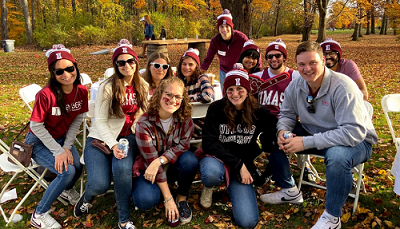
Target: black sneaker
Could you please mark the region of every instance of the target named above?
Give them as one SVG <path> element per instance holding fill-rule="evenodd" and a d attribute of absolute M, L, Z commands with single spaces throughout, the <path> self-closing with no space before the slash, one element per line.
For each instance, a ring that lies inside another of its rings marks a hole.
<path fill-rule="evenodd" d="M 180 201 L 178 204 L 179 218 L 182 224 L 185 224 L 190 222 L 192 218 L 192 212 L 188 205 L 187 201 Z"/>
<path fill-rule="evenodd" d="M 89 208 L 93 207 L 91 206 L 93 205 L 89 203 L 84 199 L 85 193 L 85 191 L 77 203 L 74 207 L 74 215 L 75 217 L 79 217 L 86 213 L 88 213 Z"/>

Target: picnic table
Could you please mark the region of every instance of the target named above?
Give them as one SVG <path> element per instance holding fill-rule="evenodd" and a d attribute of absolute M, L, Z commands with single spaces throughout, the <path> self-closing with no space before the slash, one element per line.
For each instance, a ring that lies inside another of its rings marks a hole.
<path fill-rule="evenodd" d="M 180 39 L 152 40 L 146 40 L 141 42 L 144 44 L 148 44 L 147 51 L 147 59 L 154 52 L 162 52 L 168 55 L 168 48 L 167 50 L 168 45 L 179 44 L 188 44 L 188 48 L 196 48 L 199 50 L 200 56 L 199 54 L 200 62 L 202 62 L 203 61 L 206 55 L 207 51 L 206 47 L 206 43 L 210 42 L 210 39 L 203 39 L 188 38 L 184 39 Z"/>

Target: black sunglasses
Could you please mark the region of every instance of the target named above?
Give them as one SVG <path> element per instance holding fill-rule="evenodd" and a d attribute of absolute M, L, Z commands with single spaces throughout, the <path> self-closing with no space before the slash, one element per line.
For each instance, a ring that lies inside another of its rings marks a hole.
<path fill-rule="evenodd" d="M 135 64 L 135 58 L 131 58 L 125 61 L 126 60 L 117 60 L 116 63 L 119 67 L 124 67 L 126 64 L 127 62 L 130 66 L 131 65 Z"/>
<path fill-rule="evenodd" d="M 56 75 L 61 75 L 65 72 L 63 71 L 66 71 L 70 73 L 74 72 L 75 68 L 75 66 L 69 66 L 71 67 L 67 67 L 63 69 L 57 69 L 53 71 Z"/>
<path fill-rule="evenodd" d="M 315 113 L 316 111 L 315 112 L 315 107 L 313 106 L 314 98 L 312 95 L 308 95 L 307 98 L 307 103 L 310 104 L 307 108 L 307 111 L 310 113 Z"/>
<path fill-rule="evenodd" d="M 156 69 L 159 69 L 161 66 L 163 70 L 167 70 L 169 67 L 169 65 L 167 64 L 162 64 L 151 62 L 153 63 L 149 63 Z"/>
<path fill-rule="evenodd" d="M 330 52 L 323 52 L 323 56 L 325 57 L 329 55 L 329 56 L 334 57 L 338 56 L 338 52 L 334 51 Z"/>
<path fill-rule="evenodd" d="M 269 59 L 273 59 L 273 57 L 276 57 L 277 59 L 281 57 L 283 54 L 278 54 L 280 53 L 276 54 L 270 54 L 266 55 L 266 58 Z"/>

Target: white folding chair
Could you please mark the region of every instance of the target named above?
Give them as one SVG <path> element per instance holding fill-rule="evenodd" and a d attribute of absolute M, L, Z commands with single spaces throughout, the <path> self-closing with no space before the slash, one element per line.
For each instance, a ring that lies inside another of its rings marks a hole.
<path fill-rule="evenodd" d="M 26 105 L 29 109 L 31 111 L 33 111 L 33 109 L 30 105 L 30 103 L 34 101 L 35 99 L 36 94 L 42 89 L 42 87 L 36 84 L 31 84 L 19 90 L 19 94 L 21 98 Z"/>
<path fill-rule="evenodd" d="M 298 188 L 300 191 L 302 184 L 304 184 L 309 185 L 315 187 L 323 189 L 326 189 L 326 187 L 313 182 L 304 181 L 303 178 L 305 168 L 307 164 L 308 164 L 313 172 L 316 176 L 317 180 L 324 181 L 326 181 L 318 175 L 318 172 L 313 165 L 310 159 L 310 156 L 313 156 L 319 158 L 324 158 L 323 156 L 319 155 L 310 155 L 309 153 L 309 155 L 305 155 L 301 157 L 299 157 L 301 165 L 301 171 L 299 180 L 298 184 Z M 363 180 L 363 175 L 364 163 L 362 163 L 352 168 L 352 173 L 358 175 L 354 177 L 357 179 L 357 183 L 355 193 L 348 193 L 350 197 L 354 198 L 353 213 L 352 211 L 353 215 L 356 212 L 358 203 L 360 190 L 362 189 L 364 193 L 366 193 L 365 184 Z M 368 102 L 364 100 L 364 104 L 367 112 L 368 113 L 370 118 L 372 119 L 373 113 L 373 109 L 372 105 Z"/>
<path fill-rule="evenodd" d="M 204 103 L 196 102 L 192 102 L 192 119 L 203 118 L 206 116 L 207 110 L 209 106 L 212 103 Z M 201 139 L 194 139 L 189 142 L 192 144 L 200 143 L 201 141 Z"/>
<path fill-rule="evenodd" d="M 34 169 L 40 166 L 32 159 L 32 165 L 26 167 L 23 165 L 10 154 L 9 151 L 10 148 L 0 139 L 0 150 L 2 153 L 0 156 L 0 168 L 5 172 L 11 172 L 15 173 L 3 188 L 0 194 L 0 199 L 1 199 L 9 186 L 18 176 L 18 174 L 24 172 L 28 174 L 31 178 L 35 180 L 32 187 L 29 190 L 17 205 L 14 209 L 12 213 L 8 219 L 1 205 L 0 206 L 1 213 L 3 216 L 7 226 L 12 221 L 18 210 L 39 184 L 46 189 L 48 186 L 47 182 L 43 178 L 47 170 L 46 168 L 40 176 Z M 60 197 L 57 199 L 66 206 L 68 204 Z M 13 164 L 8 161 L 8 157 L 9 158 L 17 164 Z"/>
<path fill-rule="evenodd" d="M 114 68 L 109 68 L 105 71 L 104 76 L 105 80 L 106 79 L 112 76 L 115 72 Z"/>
<path fill-rule="evenodd" d="M 80 73 L 81 77 L 81 83 L 82 85 L 86 85 L 90 84 L 90 85 L 92 84 L 92 80 L 91 79 L 86 73 Z"/>
<path fill-rule="evenodd" d="M 393 127 L 394 126 L 398 126 L 399 122 L 396 123 L 395 119 L 391 118 L 391 114 L 388 113 L 398 113 L 397 119 L 400 115 L 400 94 L 388 94 L 383 97 L 381 101 L 382 108 L 384 112 L 386 120 L 392 136 L 393 142 L 395 145 L 397 150 L 399 148 L 400 144 L 400 137 L 395 135 L 397 134 L 396 133 Z M 393 125 L 392 121 L 393 122 L 398 125 Z"/>

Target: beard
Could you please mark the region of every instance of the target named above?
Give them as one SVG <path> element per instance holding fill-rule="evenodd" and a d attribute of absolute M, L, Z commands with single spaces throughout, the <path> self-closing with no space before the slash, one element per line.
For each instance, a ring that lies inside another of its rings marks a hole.
<path fill-rule="evenodd" d="M 326 59 L 326 65 L 325 63 L 326 67 L 331 68 L 332 68 L 338 63 L 339 59 L 327 58 L 329 59 Z M 327 60 L 329 60 L 333 62 L 329 63 L 328 64 Z"/>
<path fill-rule="evenodd" d="M 276 70 L 280 69 L 283 65 L 283 63 L 280 63 L 280 65 L 279 63 L 277 67 L 273 67 L 272 65 L 269 66 L 271 69 Z"/>

